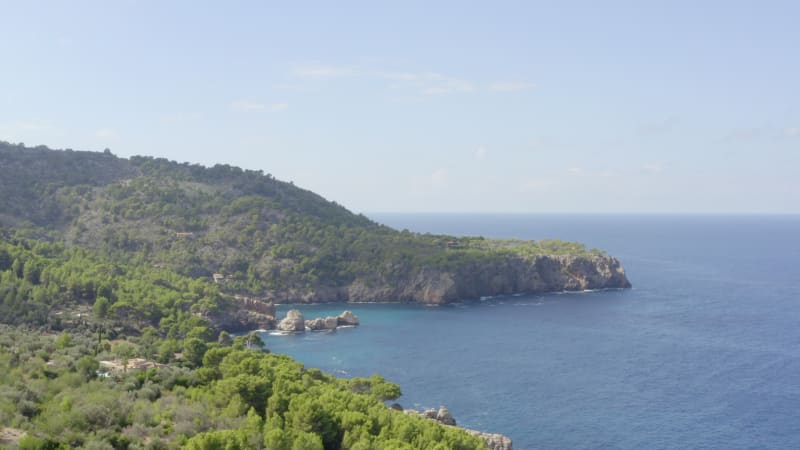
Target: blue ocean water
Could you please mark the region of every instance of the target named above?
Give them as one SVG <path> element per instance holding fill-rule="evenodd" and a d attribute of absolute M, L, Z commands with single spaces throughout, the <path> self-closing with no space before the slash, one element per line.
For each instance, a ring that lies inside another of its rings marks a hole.
<path fill-rule="evenodd" d="M 462 426 L 505 434 L 513 438 L 515 449 L 646 448 L 800 448 L 800 267 L 800 216 L 675 216 L 575 215 L 375 214 L 373 219 L 396 228 L 423 232 L 537 239 L 550 238 L 579 241 L 606 250 L 621 260 L 634 286 L 631 290 L 507 297 L 441 307 L 392 304 L 315 305 L 300 307 L 306 316 L 321 316 L 351 309 L 361 318 L 362 326 L 330 333 L 309 333 L 293 336 L 264 335 L 268 348 L 340 376 L 367 376 L 377 372 L 402 386 L 401 404 L 407 408 L 447 406 Z"/>

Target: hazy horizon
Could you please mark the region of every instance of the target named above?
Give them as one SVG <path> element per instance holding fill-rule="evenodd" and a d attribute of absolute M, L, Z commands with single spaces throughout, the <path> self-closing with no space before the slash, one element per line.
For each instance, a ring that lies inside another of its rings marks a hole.
<path fill-rule="evenodd" d="M 638 2 L 534 4 L 526 1 L 483 4 L 409 2 L 398 5 L 362 3 L 267 5 L 251 1 L 220 5 L 185 2 L 124 1 L 9 3 L 4 8 L 6 35 L 0 46 L 7 70 L 0 72 L 0 140 L 60 148 L 101 151 L 107 147 L 122 157 L 140 154 L 208 165 L 219 163 L 260 170 L 315 192 L 354 211 L 419 212 L 657 214 L 800 214 L 800 117 L 799 61 L 793 57 L 800 35 L 794 19 L 800 15 L 800 4 L 789 2 L 680 2 L 645 6 Z"/>
<path fill-rule="evenodd" d="M 650 212 L 646 211 L 636 212 L 616 212 L 612 211 L 604 212 L 593 212 L 569 211 L 559 212 L 537 211 L 528 212 L 510 211 L 424 211 L 402 210 L 387 210 L 383 211 L 352 211 L 357 214 L 362 214 L 370 218 L 369 214 L 390 215 L 396 214 L 401 215 L 511 215 L 531 216 L 540 215 L 567 216 L 657 216 L 665 215 L 674 216 L 752 216 L 756 217 L 761 216 L 800 216 L 800 213 L 792 212 L 694 212 L 666 211 Z"/>

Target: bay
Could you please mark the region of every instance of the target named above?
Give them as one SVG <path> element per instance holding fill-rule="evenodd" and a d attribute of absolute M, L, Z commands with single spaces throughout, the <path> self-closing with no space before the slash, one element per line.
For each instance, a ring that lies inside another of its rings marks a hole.
<path fill-rule="evenodd" d="M 448 407 L 461 426 L 510 435 L 517 450 L 547 448 L 795 448 L 800 444 L 800 270 L 795 266 L 800 256 L 800 216 L 560 215 L 482 214 L 371 214 L 372 218 L 395 228 L 423 232 L 510 238 L 575 240 L 607 251 L 621 260 L 634 287 L 629 290 L 513 296 L 471 301 L 440 307 L 400 304 L 300 305 L 305 317 L 330 316 L 349 308 L 361 318 L 361 327 L 289 336 L 263 335 L 271 351 L 289 354 L 310 367 L 317 367 L 341 377 L 368 376 L 377 372 L 403 387 L 400 403 L 407 408 Z M 280 306 L 279 316 L 290 307 Z"/>

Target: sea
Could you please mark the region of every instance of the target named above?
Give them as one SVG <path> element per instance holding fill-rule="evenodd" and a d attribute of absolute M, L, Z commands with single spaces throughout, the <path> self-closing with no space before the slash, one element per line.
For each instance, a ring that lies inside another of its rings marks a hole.
<path fill-rule="evenodd" d="M 378 373 L 401 386 L 403 394 L 397 401 L 405 408 L 448 408 L 461 426 L 511 436 L 515 449 L 703 449 L 800 448 L 800 215 L 563 215 L 485 214 L 370 214 L 371 219 L 393 227 L 424 233 L 534 239 L 554 238 L 582 242 L 617 256 L 625 268 L 633 289 L 571 293 L 527 294 L 470 300 L 437 308 L 408 304 L 344 304 L 280 306 L 278 314 L 297 306 L 308 318 L 336 314 L 348 308 L 361 318 L 360 327 L 285 336 L 264 333 L 264 339 L 270 351 L 288 354 L 310 367 L 317 367 L 340 377 L 365 377 Z"/>

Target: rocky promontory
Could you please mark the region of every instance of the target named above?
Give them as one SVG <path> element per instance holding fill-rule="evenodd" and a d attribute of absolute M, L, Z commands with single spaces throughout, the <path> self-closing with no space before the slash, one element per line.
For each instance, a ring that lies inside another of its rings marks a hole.
<path fill-rule="evenodd" d="M 245 295 L 275 304 L 335 302 L 411 302 L 438 304 L 509 294 L 631 287 L 618 260 L 583 244 L 552 240 L 491 239 L 480 236 L 452 236 L 396 230 L 373 221 L 309 191 L 258 172 L 222 165 L 204 167 L 149 157 L 119 158 L 108 152 L 55 151 L 45 147 L 28 148 L 0 141 L 0 228 L 16 229 L 105 255 L 112 263 L 141 264 L 213 283 L 222 294 Z M 231 311 L 230 325 L 264 321 L 269 315 L 242 301 L 241 310 L 258 314 L 253 316 Z"/>
<path fill-rule="evenodd" d="M 371 302 L 414 302 L 426 304 L 444 304 L 483 297 L 523 293 L 532 294 L 551 292 L 625 288 L 631 288 L 623 267 L 617 259 L 611 256 L 596 254 L 581 255 L 544 255 L 498 258 L 489 262 L 470 264 L 450 270 L 434 267 L 411 270 L 401 267 L 394 268 L 379 278 L 357 279 L 349 285 L 337 287 L 322 286 L 305 289 L 293 289 L 266 293 L 266 298 L 275 303 Z"/>

